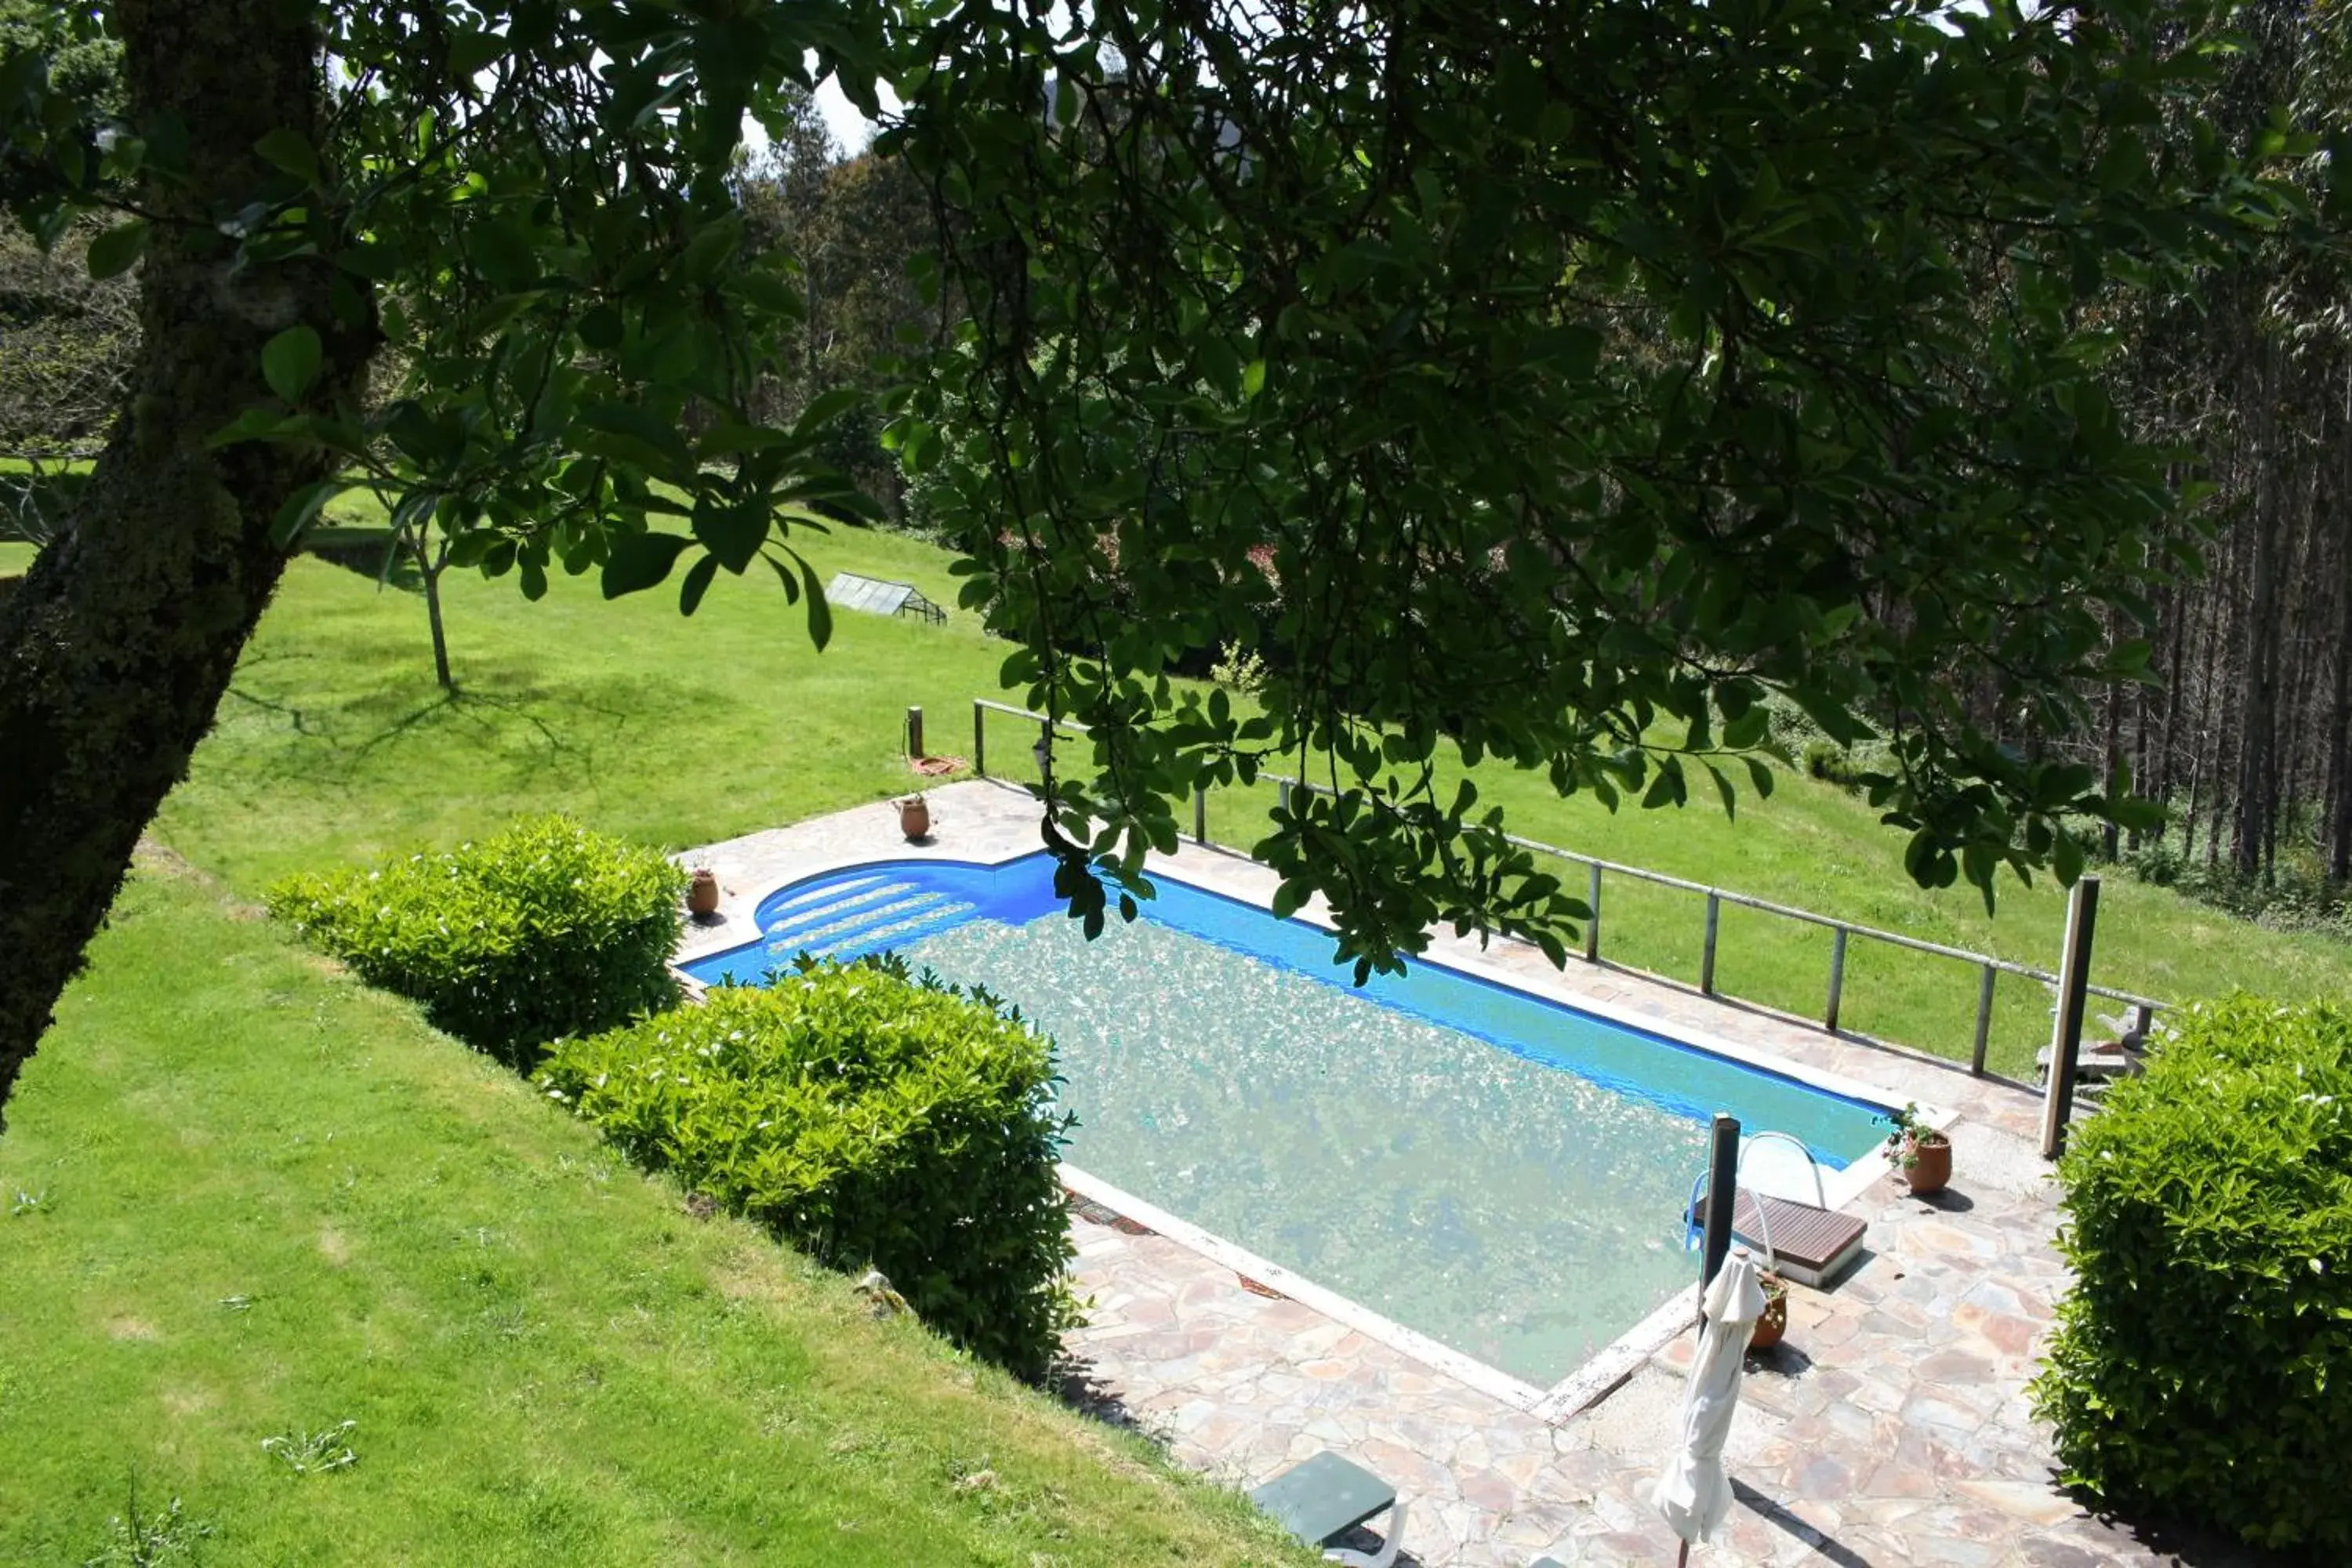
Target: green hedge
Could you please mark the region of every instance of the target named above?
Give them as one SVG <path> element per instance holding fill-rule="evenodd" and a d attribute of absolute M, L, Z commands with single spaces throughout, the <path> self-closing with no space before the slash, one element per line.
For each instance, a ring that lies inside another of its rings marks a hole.
<path fill-rule="evenodd" d="M 660 854 L 593 833 L 568 817 L 520 821 L 495 837 L 449 852 L 393 858 L 369 868 L 287 878 L 268 892 L 270 911 L 373 984 L 424 1003 L 433 1024 L 514 1066 L 529 1068 L 547 1043 L 562 1036 L 602 1031 L 675 1004 L 678 992 L 667 966 L 676 941 L 685 875 Z"/>
<path fill-rule="evenodd" d="M 878 1267 L 924 1321 L 959 1344 L 1030 1381 L 1041 1380 L 1076 1310 L 1066 1271 L 1073 1255 L 1055 1165 L 1068 1120 L 1054 1109 L 1051 1044 L 985 994 L 906 978 L 903 965 L 811 963 L 764 988 L 717 987 L 703 1002 L 595 1038 L 561 1042 L 541 1069 L 540 1081 L 645 1166 L 671 1171 L 685 1185 L 761 1223 L 833 1267 Z"/>
<path fill-rule="evenodd" d="M 2077 1129 L 2060 1169 L 2069 1218 L 2061 1243 L 2077 1275 L 2034 1390 L 2039 1415 L 2053 1424 L 2067 1478 L 2114 1502 L 2210 1521 L 2256 1543 L 2296 1549 L 2334 1563 L 2352 1559 L 2352 1014 L 2326 1004 L 2294 1010 L 2242 996 L 2191 1009 L 2152 1055 L 2147 1075 L 2116 1087 L 2105 1111 Z"/>

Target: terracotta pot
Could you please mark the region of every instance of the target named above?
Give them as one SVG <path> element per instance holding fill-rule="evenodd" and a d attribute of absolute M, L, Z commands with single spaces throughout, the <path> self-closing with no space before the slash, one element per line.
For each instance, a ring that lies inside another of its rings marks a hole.
<path fill-rule="evenodd" d="M 930 816 L 927 802 L 922 796 L 911 796 L 897 802 L 899 810 L 902 833 L 910 841 L 919 840 L 929 833 Z"/>
<path fill-rule="evenodd" d="M 695 917 L 708 917 L 717 911 L 720 900 L 720 885 L 713 871 L 707 868 L 698 868 L 692 873 L 687 901 L 688 912 Z"/>
<path fill-rule="evenodd" d="M 1912 1161 L 1905 1169 L 1904 1173 L 1913 1194 L 1926 1194 L 1941 1191 L 1949 1184 L 1952 1166 L 1952 1154 L 1949 1142 L 1939 1138 L 1933 1142 L 1906 1142 L 1906 1151 Z"/>
<path fill-rule="evenodd" d="M 1767 1286 L 1767 1306 L 1754 1326 L 1748 1348 L 1752 1352 L 1767 1350 L 1781 1342 L 1786 1332 L 1788 1307 L 1786 1287 L 1781 1285 L 1777 1288 Z"/>

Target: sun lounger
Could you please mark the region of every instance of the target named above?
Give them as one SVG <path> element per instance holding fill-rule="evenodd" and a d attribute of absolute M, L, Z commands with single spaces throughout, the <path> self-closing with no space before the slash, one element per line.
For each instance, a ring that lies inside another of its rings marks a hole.
<path fill-rule="evenodd" d="M 1391 1486 L 1337 1453 L 1324 1451 L 1276 1477 L 1251 1492 L 1252 1501 L 1302 1541 L 1324 1550 L 1325 1558 L 1349 1568 L 1390 1568 L 1399 1552 L 1406 1510 Z M 1381 1547 L 1372 1554 L 1331 1544 L 1384 1511 L 1390 1514 Z"/>

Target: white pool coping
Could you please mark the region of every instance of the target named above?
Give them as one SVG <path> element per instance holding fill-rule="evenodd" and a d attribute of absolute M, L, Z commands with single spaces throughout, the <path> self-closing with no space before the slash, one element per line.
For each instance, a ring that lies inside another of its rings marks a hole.
<path fill-rule="evenodd" d="M 1564 1421 L 1603 1398 L 1697 1321 L 1697 1285 L 1686 1287 L 1551 1386 L 1542 1388 L 1450 1347 L 1066 1162 L 1058 1173 L 1069 1190 L 1484 1394 L 1550 1422 Z M 1791 1060 L 1703 1030 L 1673 1028 L 1601 998 L 1553 996 L 1526 984 L 1526 977 L 1486 960 L 1462 940 L 1439 938 L 1432 950 L 1409 961 L 1447 969 L 1555 1006 L 1890 1111 L 1915 1101 L 1912 1097 Z M 739 901 L 753 929 L 748 939 L 733 918 L 713 927 L 688 927 L 669 967 L 693 997 L 704 989 L 679 964 L 757 942 L 757 910 L 781 890 L 812 879 L 866 866 L 934 861 L 999 868 L 1038 852 L 1026 847 L 1003 854 L 816 854 Z M 1843 1169 L 1822 1172 L 1826 1207 L 1840 1211 L 1895 1170 L 1883 1148 L 1874 1148 Z M 1147 858 L 1146 875 L 1270 911 L 1272 903 L 1210 884 L 1155 854 Z M 1950 1108 L 1920 1104 L 1920 1120 L 1947 1133 L 1959 1118 Z M 1310 906 L 1289 917 L 1329 932 L 1337 929 Z"/>

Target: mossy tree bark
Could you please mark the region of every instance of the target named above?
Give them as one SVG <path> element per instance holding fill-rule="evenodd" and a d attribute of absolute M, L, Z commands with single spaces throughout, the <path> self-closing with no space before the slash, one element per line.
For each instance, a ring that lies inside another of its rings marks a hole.
<path fill-rule="evenodd" d="M 316 144 L 322 109 L 319 40 L 311 7 L 283 0 L 120 0 L 111 16 L 123 39 L 130 116 L 142 130 L 176 120 L 187 137 L 180 178 L 147 178 L 134 201 L 152 219 L 141 284 L 142 348 L 115 435 L 98 461 L 71 533 L 46 551 L 0 610 L 0 1109 L 126 873 L 137 840 L 211 723 L 239 654 L 285 568 L 270 526 L 287 497 L 327 471 L 324 454 L 248 442 L 214 450 L 207 438 L 270 394 L 261 371 L 262 346 L 283 329 L 307 322 L 324 341 L 324 367 L 305 397 L 325 407 L 359 387 L 376 336 L 363 290 L 357 322 L 330 309 L 331 266 L 316 258 L 242 265 L 219 224 L 256 197 L 271 174 L 253 149 L 268 132 L 290 126 Z"/>

